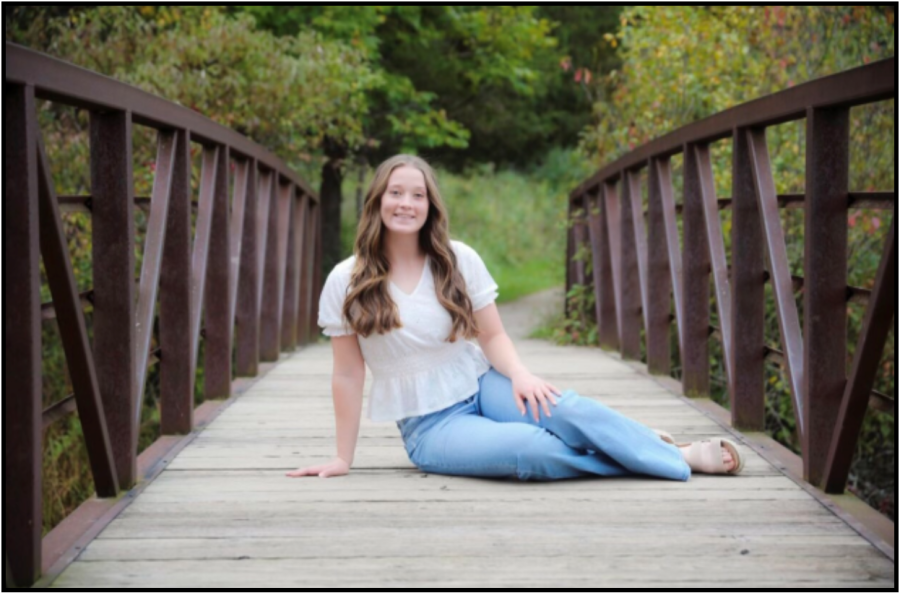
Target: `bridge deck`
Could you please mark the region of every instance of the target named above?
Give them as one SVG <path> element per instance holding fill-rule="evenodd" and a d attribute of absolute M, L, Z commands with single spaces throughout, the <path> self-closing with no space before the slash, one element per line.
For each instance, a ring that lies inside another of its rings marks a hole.
<path fill-rule="evenodd" d="M 238 395 L 82 553 L 55 581 L 52 587 L 292 588 L 463 587 L 822 588 L 894 587 L 894 563 L 803 489 L 743 443 L 747 464 L 741 476 L 694 475 L 687 483 L 644 477 L 579 479 L 550 482 L 520 482 L 424 474 L 409 462 L 395 424 L 363 421 L 352 473 L 330 479 L 285 477 L 286 470 L 328 460 L 335 454 L 329 344 L 317 344 L 287 357 L 244 394 Z M 523 360 L 535 373 L 560 386 L 599 400 L 652 427 L 669 430 L 679 441 L 730 433 L 694 405 L 636 369 L 594 348 L 558 347 L 546 342 L 519 339 L 516 343 Z M 508 309 L 504 316 L 508 327 L 518 314 Z"/>

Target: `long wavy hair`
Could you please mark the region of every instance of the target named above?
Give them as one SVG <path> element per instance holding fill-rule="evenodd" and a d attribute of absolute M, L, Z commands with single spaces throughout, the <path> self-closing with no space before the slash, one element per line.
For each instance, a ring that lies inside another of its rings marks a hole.
<path fill-rule="evenodd" d="M 347 295 L 343 307 L 343 314 L 354 331 L 365 338 L 374 332 L 382 334 L 402 326 L 396 304 L 389 294 L 389 263 L 384 250 L 385 228 L 381 218 L 381 199 L 387 188 L 389 177 L 395 168 L 405 165 L 415 167 L 423 173 L 429 202 L 427 219 L 418 234 L 420 247 L 429 255 L 430 268 L 435 282 L 435 292 L 440 303 L 452 316 L 452 328 L 447 340 L 454 343 L 459 333 L 467 339 L 476 337 L 479 333 L 473 314 L 472 305 L 466 290 L 464 279 L 459 271 L 455 254 L 450 244 L 447 211 L 437 186 L 436 175 L 426 161 L 414 155 L 398 154 L 381 163 L 376 170 L 374 178 L 366 194 L 354 246 L 355 262 Z"/>

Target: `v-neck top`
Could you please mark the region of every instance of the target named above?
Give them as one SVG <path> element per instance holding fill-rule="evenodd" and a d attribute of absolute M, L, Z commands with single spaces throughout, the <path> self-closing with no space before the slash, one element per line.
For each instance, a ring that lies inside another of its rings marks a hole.
<path fill-rule="evenodd" d="M 367 337 L 357 336 L 363 357 L 372 374 L 367 416 L 372 422 L 397 421 L 407 417 L 423 415 L 446 408 L 478 392 L 478 378 L 490 368 L 490 363 L 476 342 L 458 337 L 454 343 L 446 341 L 452 327 L 452 317 L 437 299 L 430 262 L 427 258 L 420 280 L 411 294 L 404 293 L 394 282 L 389 282 L 389 293 L 397 306 L 402 326 L 383 334 L 374 333 Z M 327 278 L 320 297 L 318 324 L 327 336 L 349 335 L 354 333 L 341 315 L 355 261 L 354 255 L 336 265 Z M 459 241 L 450 240 L 474 312 L 486 306 L 498 297 L 498 288 L 481 258 L 474 249 Z"/>
<path fill-rule="evenodd" d="M 430 266 L 430 256 L 426 253 L 423 269 L 418 282 L 411 293 L 407 293 L 400 288 L 397 284 L 392 281 L 389 281 L 390 286 L 406 297 L 413 297 L 418 291 L 425 280 L 426 272 Z"/>

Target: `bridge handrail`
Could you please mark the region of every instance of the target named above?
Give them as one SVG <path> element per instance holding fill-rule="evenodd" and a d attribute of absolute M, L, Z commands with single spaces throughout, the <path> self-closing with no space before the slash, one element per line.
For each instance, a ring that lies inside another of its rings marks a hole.
<path fill-rule="evenodd" d="M 743 430 L 764 431 L 764 362 L 782 363 L 786 370 L 801 439 L 804 479 L 830 493 L 843 493 L 867 406 L 894 415 L 895 399 L 872 390 L 896 303 L 896 221 L 892 220 L 873 290 L 847 286 L 848 208 L 894 210 L 896 191 L 854 192 L 849 187 L 849 108 L 896 97 L 896 61 L 894 57 L 815 80 L 725 110 L 656 138 L 604 166 L 570 192 L 566 279 L 567 293 L 574 284 L 593 285 L 599 346 L 619 350 L 624 358 L 641 359 L 640 329 L 644 329 L 648 369 L 654 373 L 670 373 L 669 328 L 675 320 L 680 348 L 684 394 L 695 397 L 710 397 L 710 337 L 722 341 L 733 427 Z M 776 195 L 766 140 L 766 127 L 806 118 L 806 194 Z M 778 208 L 805 208 L 804 277 L 791 276 Z M 733 145 L 733 185 L 730 199 L 716 197 L 709 144 L 729 137 Z M 847 374 L 847 302 L 869 303 L 851 370 Z M 764 343 L 764 289 L 767 281 L 773 285 L 783 352 Z M 683 154 L 684 186 L 683 206 L 674 204 L 670 157 Z M 732 263 L 727 261 L 718 211 L 732 209 Z M 710 326 L 710 275 L 713 280 L 720 327 Z M 572 259 L 581 246 L 591 249 L 592 273 L 586 274 L 584 261 Z M 793 293 L 799 286 L 804 291 L 803 332 Z M 647 169 L 648 201 L 644 212 L 639 172 Z M 683 214 L 683 251 L 680 243 L 676 215 Z M 674 298 L 674 317 L 669 313 Z"/>
<path fill-rule="evenodd" d="M 284 161 L 256 143 L 196 112 L 116 80 L 7 41 L 4 92 L 5 145 L 4 265 L 10 280 L 5 296 L 5 438 L 6 490 L 4 540 L 16 543 L 5 551 L 7 573 L 19 587 L 33 585 L 42 572 L 42 429 L 77 409 L 98 497 L 110 499 L 137 483 L 137 442 L 148 367 L 160 363 L 161 435 L 189 435 L 194 428 L 194 384 L 200 339 L 204 339 L 204 398 L 219 399 L 231 396 L 232 375 L 255 376 L 260 364 L 313 339 L 321 277 L 321 243 L 319 197 Z M 37 98 L 89 110 L 91 195 L 57 196 L 36 112 Z M 44 411 L 41 388 L 41 326 L 54 318 L 58 323 L 74 394 Z M 93 288 L 78 293 L 60 214 L 71 209 L 91 214 Z M 157 153 L 151 197 L 134 196 L 132 141 L 134 124 L 157 129 Z M 134 216 L 136 206 L 149 210 L 140 279 L 134 279 L 136 238 Z M 202 146 L 199 192 L 195 205 L 191 198 L 191 143 Z M 53 302 L 40 303 L 40 261 L 44 263 Z M 93 342 L 89 338 L 83 310 L 93 307 Z M 151 350 L 153 328 L 158 324 L 158 347 Z M 195 233 L 192 241 L 192 207 L 196 213 Z"/>

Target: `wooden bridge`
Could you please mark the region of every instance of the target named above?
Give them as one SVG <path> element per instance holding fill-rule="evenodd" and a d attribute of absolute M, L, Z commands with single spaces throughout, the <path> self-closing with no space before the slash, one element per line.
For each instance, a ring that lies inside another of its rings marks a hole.
<path fill-rule="evenodd" d="M 834 402 L 819 402 L 822 349 L 795 325 L 783 291 L 794 286 L 780 259 L 772 206 L 803 203 L 812 218 L 823 190 L 845 210 L 863 203 L 892 210 L 895 194 L 840 191 L 842 142 L 849 106 L 896 96 L 894 59 L 803 85 L 683 128 L 612 163 L 573 192 L 568 282 L 594 286 L 602 349 L 558 346 L 526 337 L 547 311 L 564 307 L 559 290 L 501 306 L 501 314 L 526 366 L 558 386 L 597 399 L 654 428 L 669 430 L 679 442 L 724 434 L 738 442 L 748 462 L 740 476 L 693 475 L 687 483 L 642 477 L 531 482 L 429 475 L 412 466 L 394 424 L 362 422 L 354 467 L 348 476 L 287 478 L 287 470 L 326 460 L 334 454 L 334 419 L 330 388 L 330 346 L 313 338 L 320 273 L 316 195 L 274 155 L 198 115 L 106 78 L 8 44 L 5 93 L 7 218 L 4 262 L 13 282 L 5 297 L 7 336 L 22 347 L 4 350 L 5 375 L 4 536 L 7 583 L 62 588 L 374 588 L 378 587 L 709 588 L 895 588 L 893 523 L 832 484 L 844 481 L 861 419 L 860 402 L 893 412 L 893 399 L 871 392 L 872 365 L 877 365 L 896 298 L 896 251 L 893 227 L 874 289 L 864 292 L 840 283 L 841 298 L 866 299 L 870 309 L 856 363 Z M 41 428 L 78 407 L 99 494 L 41 538 Z M 36 97 L 61 101 L 91 110 L 92 195 L 56 196 L 34 112 Z M 827 188 L 808 183 L 806 196 L 775 196 L 765 156 L 763 126 L 803 117 L 810 120 L 812 161 L 836 173 Z M 796 456 L 765 435 L 759 421 L 761 365 L 768 357 L 789 364 L 804 438 L 804 456 Z M 159 153 L 141 280 L 135 292 L 132 227 L 124 223 L 147 201 L 134 197 L 128 185 L 131 124 L 159 129 Z M 40 319 L 58 319 L 75 390 L 71 399 L 44 411 L 41 406 Z M 94 288 L 87 294 L 77 293 L 59 222 L 60 207 L 89 210 L 94 220 Z M 161 365 L 162 438 L 137 456 L 136 428 L 148 365 Z M 742 297 L 768 279 L 775 284 L 786 345 L 783 354 L 756 342 L 759 302 Z M 735 136 L 736 190 L 728 206 L 711 193 L 708 142 Z M 666 158 L 682 150 L 694 180 L 685 184 L 685 263 L 681 266 Z M 718 332 L 727 349 L 731 411 L 709 400 L 707 340 Z M 674 296 L 685 386 L 665 376 L 667 356 L 650 344 L 672 321 L 661 304 Z M 737 250 L 729 270 L 710 214 L 717 205 L 735 208 L 735 228 L 755 257 Z M 195 240 L 190 236 L 189 142 L 203 145 Z M 634 173 L 645 166 L 651 173 L 647 232 L 638 223 Z M 193 408 L 193 380 L 200 338 L 205 340 L 206 402 Z M 837 273 L 805 281 L 815 314 L 817 294 L 834 295 Z M 709 276 L 713 273 L 722 327 L 709 330 Z M 54 302 L 40 305 L 38 258 L 46 267 Z M 572 258 L 581 242 L 590 246 L 595 261 L 593 276 Z M 640 324 L 648 336 L 648 367 L 638 361 Z M 150 349 L 158 286 L 160 302 L 158 348 Z M 93 307 L 93 344 L 88 341 L 82 310 Z M 772 274 L 763 273 L 762 254 L 769 253 Z M 832 351 L 843 336 L 824 334 Z M 738 211 L 764 214 L 739 221 Z M 825 151 L 817 134 L 830 134 Z"/>
<path fill-rule="evenodd" d="M 286 470 L 326 461 L 334 456 L 334 418 L 330 384 L 331 350 L 325 342 L 284 357 L 245 391 L 224 403 L 209 424 L 195 431 L 185 446 L 165 456 L 155 475 L 138 486 L 130 503 L 53 582 L 52 587 L 81 588 L 532 588 L 701 588 L 890 587 L 893 583 L 892 550 L 871 544 L 848 524 L 841 509 L 805 490 L 779 461 L 774 444 L 757 434 L 748 438 L 722 425 L 706 407 L 672 392 L 672 383 L 648 375 L 645 369 L 590 347 L 557 347 L 546 342 L 520 339 L 526 328 L 514 321 L 523 304 L 500 307 L 525 362 L 538 375 L 613 407 L 650 426 L 668 430 L 680 441 L 721 435 L 737 439 L 748 463 L 738 477 L 695 475 L 686 483 L 642 477 L 534 482 L 455 477 L 422 473 L 408 460 L 396 426 L 362 420 L 355 464 L 348 476 L 287 478 Z"/>

